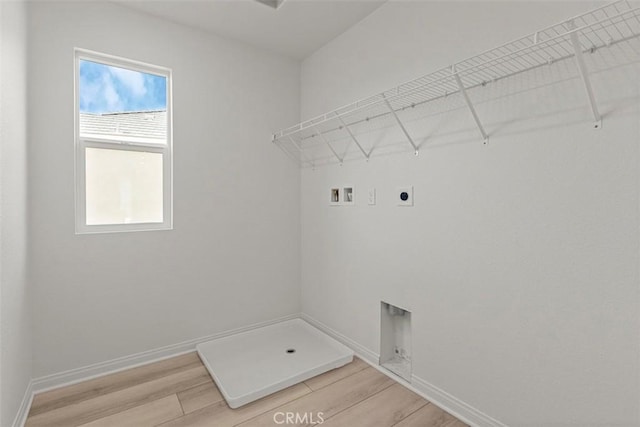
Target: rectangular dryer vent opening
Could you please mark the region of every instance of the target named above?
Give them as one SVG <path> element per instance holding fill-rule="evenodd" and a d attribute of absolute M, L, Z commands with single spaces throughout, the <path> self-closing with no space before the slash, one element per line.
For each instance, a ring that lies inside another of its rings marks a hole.
<path fill-rule="evenodd" d="M 382 301 L 381 302 L 380 357 L 379 364 L 383 367 L 407 381 L 411 382 L 412 369 L 411 360 L 411 312 L 407 310 Z"/>

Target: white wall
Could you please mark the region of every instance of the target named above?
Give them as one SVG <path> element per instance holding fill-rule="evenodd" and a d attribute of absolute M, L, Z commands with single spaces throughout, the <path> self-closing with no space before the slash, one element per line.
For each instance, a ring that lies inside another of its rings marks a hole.
<path fill-rule="evenodd" d="M 26 6 L 21 2 L 0 2 L 0 200 L 0 396 L 0 426 L 11 426 L 31 377 L 31 328 L 30 291 L 27 278 L 27 159 L 27 106 L 26 99 L 27 35 Z"/>
<path fill-rule="evenodd" d="M 412 310 L 414 375 L 503 423 L 515 426 L 586 426 L 605 425 L 636 426 L 640 424 L 640 331 L 638 168 L 639 109 L 638 65 L 604 71 L 594 75 L 594 89 L 605 117 L 603 130 L 593 131 L 585 94 L 572 63 L 561 63 L 471 92 L 491 138 L 488 146 L 483 146 L 470 115 L 459 98 L 450 100 L 452 112 L 407 124 L 422 145 L 420 156 L 400 154 L 303 171 L 302 178 L 302 311 L 377 354 L 379 343 L 379 306 L 381 300 Z M 588 9 L 593 3 L 409 2 L 391 1 L 303 62 L 301 116 L 303 120 L 411 79 Z M 329 187 L 348 184 L 356 187 L 356 207 L 328 207 Z M 394 207 L 394 188 L 405 185 L 415 187 L 415 207 Z M 377 206 L 367 206 L 367 188 L 377 188 Z"/>
<path fill-rule="evenodd" d="M 30 4 L 29 30 L 30 34 L 30 142 L 31 240 L 33 254 L 35 377 L 67 370 L 299 312 L 299 171 L 270 141 L 271 132 L 299 120 L 299 63 L 164 21 L 106 2 L 40 2 Z M 94 50 L 172 68 L 174 104 L 174 231 L 74 235 L 73 47 Z"/>

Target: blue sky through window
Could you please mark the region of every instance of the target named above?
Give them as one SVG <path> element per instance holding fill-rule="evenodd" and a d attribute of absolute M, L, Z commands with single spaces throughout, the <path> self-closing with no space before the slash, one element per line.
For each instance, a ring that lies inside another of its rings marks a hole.
<path fill-rule="evenodd" d="M 87 113 L 105 113 L 156 110 L 166 110 L 166 78 L 164 77 L 84 60 L 80 60 L 79 69 L 79 92 L 80 112 Z"/>

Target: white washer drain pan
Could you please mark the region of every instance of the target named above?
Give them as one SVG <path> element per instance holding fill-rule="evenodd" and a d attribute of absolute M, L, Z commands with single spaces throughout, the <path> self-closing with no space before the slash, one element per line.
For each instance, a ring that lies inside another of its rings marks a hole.
<path fill-rule="evenodd" d="M 198 354 L 214 380 L 223 396 L 231 408 L 236 408 L 320 374 L 351 362 L 353 358 L 353 351 L 301 319 L 293 319 L 253 330 L 221 338 L 197 345 Z"/>

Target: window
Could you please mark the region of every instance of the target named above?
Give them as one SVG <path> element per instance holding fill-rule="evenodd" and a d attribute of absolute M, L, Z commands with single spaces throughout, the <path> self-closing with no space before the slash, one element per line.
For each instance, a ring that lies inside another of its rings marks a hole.
<path fill-rule="evenodd" d="M 169 69 L 83 50 L 75 49 L 75 124 L 76 188 L 76 233 L 172 229 L 172 154 L 171 73 Z"/>

